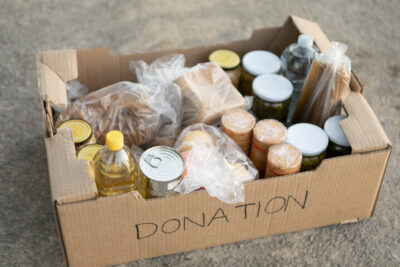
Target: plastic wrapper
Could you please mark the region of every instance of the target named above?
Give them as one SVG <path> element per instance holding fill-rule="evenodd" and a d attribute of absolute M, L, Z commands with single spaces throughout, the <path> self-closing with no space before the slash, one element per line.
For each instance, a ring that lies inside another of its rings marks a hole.
<path fill-rule="evenodd" d="M 104 144 L 105 140 L 105 135 L 112 130 L 118 130 L 122 132 L 124 136 L 125 144 L 129 146 L 135 145 L 158 144 L 173 145 L 180 121 L 181 114 L 177 111 L 182 105 L 182 98 L 180 90 L 174 83 L 164 87 L 151 88 L 145 85 L 125 81 L 113 84 L 109 86 L 93 92 L 71 103 L 61 115 L 57 121 L 57 126 L 60 122 L 73 118 L 78 118 L 86 120 L 91 124 L 93 131 L 98 143 Z"/>
<path fill-rule="evenodd" d="M 67 81 L 66 88 L 68 100 L 68 104 L 69 104 L 77 99 L 82 97 L 88 94 L 89 90 L 88 88 L 77 80 L 72 80 L 68 82 Z"/>
<path fill-rule="evenodd" d="M 198 64 L 187 71 L 174 82 L 181 88 L 184 98 L 183 118 L 182 121 L 183 126 L 188 126 L 195 123 L 201 123 L 199 122 L 210 124 L 218 123 L 222 115 L 228 110 L 236 108 L 245 108 L 245 100 L 234 86 L 233 86 L 229 77 L 216 63 L 202 63 Z"/>
<path fill-rule="evenodd" d="M 217 128 L 203 123 L 198 123 L 185 128 L 176 142 L 175 147 L 182 155 L 185 161 L 185 171 L 182 180 L 175 189 L 175 191 L 184 194 L 203 188 L 208 192 L 210 196 L 216 197 L 226 203 L 233 204 L 239 202 L 243 202 L 245 198 L 243 182 L 258 178 L 258 171 L 249 159 L 236 144 L 235 142 Z"/>
<path fill-rule="evenodd" d="M 311 66 L 302 90 L 302 93 L 293 118 L 293 122 L 307 122 L 322 126 L 326 119 L 338 113 L 341 107 L 341 98 L 345 96 L 348 91 L 351 74 L 351 64 L 350 60 L 345 54 L 347 46 L 337 42 L 331 42 L 329 50 L 324 53 L 316 55 L 316 56 Z"/>

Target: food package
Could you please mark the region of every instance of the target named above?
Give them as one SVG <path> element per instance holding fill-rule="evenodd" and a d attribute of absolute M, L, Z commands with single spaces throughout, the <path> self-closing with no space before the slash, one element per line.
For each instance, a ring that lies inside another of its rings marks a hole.
<path fill-rule="evenodd" d="M 185 161 L 185 172 L 181 181 L 175 189 L 175 191 L 185 194 L 203 188 L 208 192 L 210 196 L 216 197 L 226 203 L 233 204 L 239 202 L 243 202 L 245 198 L 243 182 L 256 179 L 258 178 L 258 171 L 249 159 L 236 144 L 234 141 L 214 126 L 198 123 L 185 128 L 176 142 L 175 147 L 182 155 Z"/>
<path fill-rule="evenodd" d="M 239 108 L 245 109 L 245 100 L 238 91 L 232 84 L 228 75 L 215 63 L 211 62 L 207 63 L 202 63 L 198 64 L 187 71 L 174 82 L 181 88 L 184 98 L 183 116 L 182 123 L 184 127 L 195 123 L 200 123 L 213 124 L 218 122 L 223 114 L 230 109 Z"/>
<path fill-rule="evenodd" d="M 173 145 L 180 123 L 182 102 L 182 96 L 179 87 L 173 84 L 163 87 L 151 88 L 145 85 L 126 81 L 113 84 L 109 86 L 93 92 L 71 103 L 67 108 L 60 116 L 57 121 L 57 125 L 66 120 L 73 118 L 79 118 L 88 121 L 91 125 L 95 136 L 99 144 L 104 144 L 105 140 L 105 135 L 112 130 L 118 130 L 122 132 L 124 136 L 125 144 L 129 146 L 136 145 L 154 144 Z"/>
<path fill-rule="evenodd" d="M 340 112 L 341 106 L 341 99 L 345 97 L 348 93 L 351 74 L 351 64 L 350 60 L 345 54 L 347 46 L 341 43 L 335 42 L 331 42 L 330 48 L 325 52 L 316 56 L 311 66 L 302 90 L 299 102 L 294 113 L 293 122 L 308 122 L 322 127 L 323 123 L 330 117 Z"/>

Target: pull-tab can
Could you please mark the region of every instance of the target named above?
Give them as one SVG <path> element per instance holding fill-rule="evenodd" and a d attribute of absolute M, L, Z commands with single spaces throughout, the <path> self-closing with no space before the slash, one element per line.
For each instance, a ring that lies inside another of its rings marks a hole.
<path fill-rule="evenodd" d="M 184 170 L 184 160 L 180 153 L 171 147 L 163 146 L 155 146 L 145 151 L 140 158 L 139 162 L 140 172 L 140 180 L 148 180 L 146 187 L 146 197 L 160 197 L 167 196 L 177 193 L 173 190 L 179 183 Z"/>

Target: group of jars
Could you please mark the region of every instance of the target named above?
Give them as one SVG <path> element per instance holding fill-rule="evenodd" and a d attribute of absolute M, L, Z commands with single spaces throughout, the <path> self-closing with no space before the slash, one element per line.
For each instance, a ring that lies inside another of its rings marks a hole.
<path fill-rule="evenodd" d="M 288 174 L 315 169 L 326 156 L 330 157 L 351 154 L 351 148 L 339 123 L 346 116 L 334 116 L 326 121 L 324 129 L 312 124 L 306 123 L 295 124 L 286 129 L 283 124 L 290 125 L 290 121 L 300 96 L 303 84 L 315 55 L 319 51 L 313 44 L 313 37 L 304 34 L 299 36 L 298 42 L 291 45 L 284 50 L 280 58 L 270 52 L 262 50 L 251 51 L 245 54 L 242 59 L 233 51 L 223 49 L 215 51 L 209 57 L 210 61 L 217 62 L 228 74 L 231 78 L 232 82 L 244 96 L 254 96 L 251 111 L 259 120 L 257 124 L 250 118 L 251 114 L 247 115 L 248 122 L 244 128 L 230 127 L 227 119 L 222 118 L 222 129 L 227 134 L 248 154 L 260 172 L 260 177 L 269 177 Z M 243 112 L 237 112 L 237 120 L 246 121 L 246 116 Z"/>

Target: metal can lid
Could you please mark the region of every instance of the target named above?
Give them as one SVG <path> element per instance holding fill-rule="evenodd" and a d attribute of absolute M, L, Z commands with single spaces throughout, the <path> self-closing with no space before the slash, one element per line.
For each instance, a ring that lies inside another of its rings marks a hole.
<path fill-rule="evenodd" d="M 85 159 L 91 161 L 92 161 L 97 152 L 103 148 L 103 146 L 99 144 L 90 144 L 82 147 L 77 153 L 77 158 L 80 159 Z"/>
<path fill-rule="evenodd" d="M 79 146 L 85 143 L 91 138 L 92 134 L 92 128 L 90 124 L 86 121 L 81 119 L 71 119 L 59 124 L 61 125 L 57 128 L 71 128 L 72 132 L 73 142 L 74 140 L 75 145 Z"/>
<path fill-rule="evenodd" d="M 176 180 L 178 178 L 180 178 L 184 170 L 184 162 L 183 158 L 179 152 L 174 149 L 170 147 L 164 146 L 155 146 L 145 151 L 140 158 L 139 163 L 140 169 L 145 176 L 150 179 L 155 181 L 162 182 L 168 182 Z"/>
<path fill-rule="evenodd" d="M 219 66 L 225 70 L 230 70 L 234 69 L 238 67 L 240 63 L 240 59 L 239 55 L 235 52 L 231 50 L 225 49 L 220 49 L 212 52 L 209 56 L 209 61 L 217 63 Z"/>
<path fill-rule="evenodd" d="M 255 50 L 249 52 L 245 54 L 242 60 L 242 64 L 245 70 L 249 73 L 254 76 L 258 76 L 263 74 L 267 74 L 278 73 L 281 67 L 281 61 L 279 57 L 272 53 L 267 51 L 261 50 Z"/>

